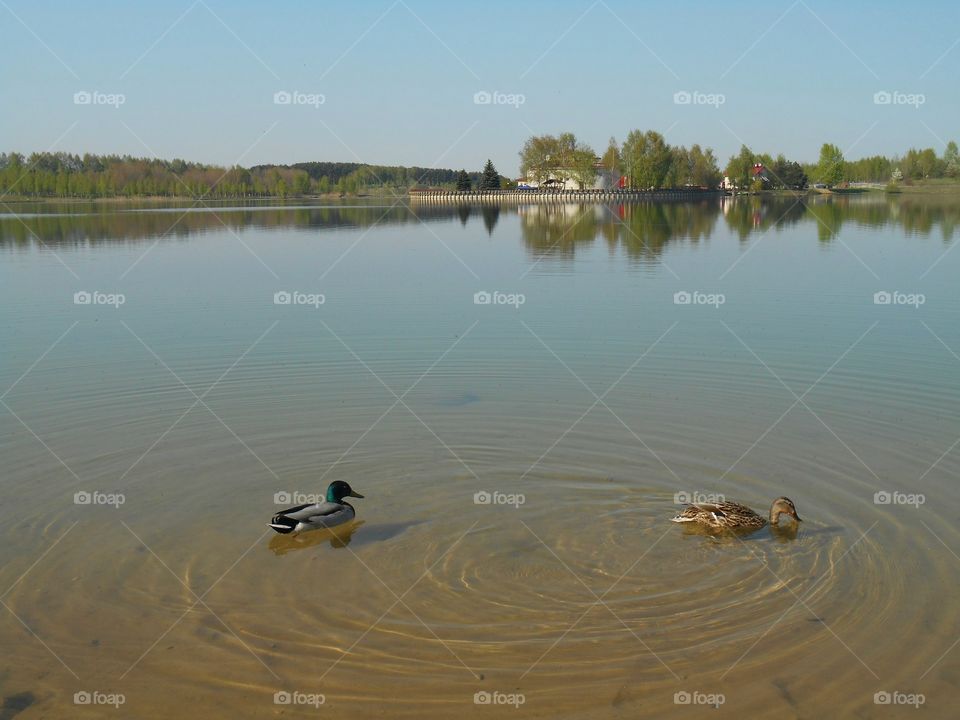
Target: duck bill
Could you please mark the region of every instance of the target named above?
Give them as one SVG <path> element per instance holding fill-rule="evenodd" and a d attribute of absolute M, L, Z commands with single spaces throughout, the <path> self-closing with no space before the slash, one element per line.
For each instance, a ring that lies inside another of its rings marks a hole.
<path fill-rule="evenodd" d="M 798 522 L 802 522 L 802 519 L 795 513 L 793 513 L 793 518 Z"/>
<path fill-rule="evenodd" d="M 350 493 L 348 493 L 348 497 L 351 497 L 360 499 L 364 499 L 363 495 L 354 491 L 352 489 Z"/>

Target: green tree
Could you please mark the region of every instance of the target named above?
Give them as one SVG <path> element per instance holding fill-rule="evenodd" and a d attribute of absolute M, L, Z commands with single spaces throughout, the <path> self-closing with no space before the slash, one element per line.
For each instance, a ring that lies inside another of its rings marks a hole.
<path fill-rule="evenodd" d="M 960 153 L 958 153 L 958 147 L 956 142 L 951 140 L 947 144 L 943 158 L 944 174 L 948 177 L 956 177 L 960 176 Z"/>
<path fill-rule="evenodd" d="M 829 143 L 824 143 L 821 148 L 819 159 L 817 166 L 816 175 L 818 181 L 829 186 L 834 186 L 842 182 L 845 177 L 844 158 L 840 149 L 836 146 Z"/>
<path fill-rule="evenodd" d="M 611 173 L 615 173 L 621 168 L 621 157 L 620 148 L 615 138 L 611 136 L 608 142 L 608 146 L 601 160 L 601 164 L 605 170 Z"/>
<path fill-rule="evenodd" d="M 520 172 L 526 178 L 541 183 L 550 178 L 556 170 L 560 155 L 558 139 L 551 135 L 529 137 L 520 152 Z"/>
<path fill-rule="evenodd" d="M 634 129 L 628 135 L 622 147 L 623 162 L 628 172 L 631 187 L 645 189 L 662 187 L 671 167 L 672 157 L 671 148 L 660 134 L 654 131 L 643 132 Z"/>
<path fill-rule="evenodd" d="M 715 189 L 722 179 L 716 158 L 711 148 L 702 149 L 698 144 L 694 144 L 689 151 L 689 155 L 691 167 L 691 182 L 694 186 Z"/>
<path fill-rule="evenodd" d="M 480 190 L 500 190 L 500 176 L 491 160 L 488 159 L 483 170 L 480 185 Z"/>
<path fill-rule="evenodd" d="M 802 190 L 806 188 L 808 184 L 808 179 L 800 163 L 788 161 L 781 153 L 773 164 L 771 169 L 773 176 L 772 180 L 775 185 L 786 189 L 797 190 Z"/>
<path fill-rule="evenodd" d="M 756 161 L 755 155 L 746 145 L 742 145 L 738 155 L 732 157 L 727 165 L 726 174 L 738 189 L 745 189 L 749 188 L 753 178 L 752 169 Z"/>
<path fill-rule="evenodd" d="M 457 173 L 456 190 L 462 192 L 468 192 L 472 190 L 472 184 L 468 173 L 463 168 Z"/>

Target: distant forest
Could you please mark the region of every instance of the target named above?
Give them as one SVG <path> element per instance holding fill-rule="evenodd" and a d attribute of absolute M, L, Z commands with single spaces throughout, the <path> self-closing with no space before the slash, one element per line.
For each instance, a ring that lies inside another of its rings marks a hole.
<path fill-rule="evenodd" d="M 79 155 L 67 153 L 34 153 L 29 156 L 14 152 L 0 154 L 0 196 L 101 198 L 122 197 L 176 196 L 222 198 L 288 197 L 332 193 L 350 194 L 404 192 L 414 186 L 423 185 L 453 189 L 464 174 L 477 184 L 483 179 L 482 171 L 467 173 L 450 169 L 370 165 L 358 163 L 317 162 L 299 163 L 291 166 L 263 165 L 247 168 L 236 166 L 228 168 L 176 159 L 166 160 L 115 155 Z"/>

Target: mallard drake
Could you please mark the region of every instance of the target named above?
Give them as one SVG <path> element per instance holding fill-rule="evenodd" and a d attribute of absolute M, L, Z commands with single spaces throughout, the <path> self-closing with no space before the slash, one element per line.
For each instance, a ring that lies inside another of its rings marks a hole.
<path fill-rule="evenodd" d="M 347 522 L 355 518 L 355 509 L 342 499 L 346 497 L 363 498 L 364 496 L 354 491 L 349 484 L 343 481 L 335 481 L 327 487 L 326 501 L 321 503 L 298 505 L 279 512 L 273 516 L 269 526 L 279 533 L 284 534 L 333 527 Z"/>
<path fill-rule="evenodd" d="M 766 525 L 768 521 L 746 505 L 729 501 L 722 501 L 715 503 L 693 503 L 686 506 L 673 518 L 671 522 L 681 523 L 694 522 L 717 529 L 758 529 Z M 769 521 L 772 526 L 776 526 L 781 515 L 787 515 L 800 522 L 794 503 L 790 499 L 781 496 L 774 500 L 770 508 Z"/>

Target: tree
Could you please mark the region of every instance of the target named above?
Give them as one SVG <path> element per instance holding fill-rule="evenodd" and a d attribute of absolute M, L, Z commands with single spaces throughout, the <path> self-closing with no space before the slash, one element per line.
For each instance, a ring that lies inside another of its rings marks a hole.
<path fill-rule="evenodd" d="M 588 146 L 582 144 L 578 144 L 573 152 L 570 166 L 572 179 L 578 183 L 580 189 L 593 186 L 596 180 L 597 173 L 596 164 L 597 159 L 593 149 Z"/>
<path fill-rule="evenodd" d="M 838 147 L 829 143 L 824 143 L 821 148 L 816 174 L 818 181 L 832 187 L 842 182 L 845 176 L 844 159 L 842 152 Z"/>
<path fill-rule="evenodd" d="M 465 169 L 461 169 L 457 175 L 456 186 L 456 190 L 460 192 L 468 192 L 472 190 L 472 184 L 469 176 Z"/>
<path fill-rule="evenodd" d="M 490 159 L 488 159 L 483 171 L 480 183 L 480 190 L 500 190 L 500 177 L 498 172 Z"/>
<path fill-rule="evenodd" d="M 550 178 L 557 166 L 559 155 L 559 142 L 556 137 L 548 135 L 530 137 L 525 143 L 519 154 L 521 159 L 520 169 L 523 176 L 536 182 L 541 183 Z"/>
<path fill-rule="evenodd" d="M 808 179 L 800 163 L 788 161 L 781 153 L 774 162 L 771 169 L 773 176 L 772 181 L 778 187 L 794 190 L 802 190 L 806 188 L 808 184 Z"/>
<path fill-rule="evenodd" d="M 742 145 L 739 153 L 729 160 L 726 170 L 726 174 L 738 189 L 748 189 L 753 178 L 752 169 L 756 161 L 754 153 L 746 145 Z"/>
<path fill-rule="evenodd" d="M 948 177 L 957 177 L 960 173 L 960 153 L 956 142 L 952 140 L 948 142 L 944 152 L 943 160 L 944 174 Z"/>
<path fill-rule="evenodd" d="M 691 166 L 691 177 L 690 181 L 694 186 L 709 188 L 716 188 L 722 179 L 715 156 L 711 148 L 703 150 L 696 144 L 691 147 L 689 154 Z"/>
<path fill-rule="evenodd" d="M 923 178 L 935 177 L 942 174 L 939 170 L 939 160 L 936 155 L 935 151 L 931 148 L 927 148 L 920 152 L 918 160 L 918 167 Z"/>
<path fill-rule="evenodd" d="M 670 169 L 672 158 L 670 146 L 666 143 L 662 135 L 654 131 L 643 133 L 638 130 L 633 130 L 628 135 L 622 147 L 622 158 L 628 172 L 631 187 L 645 189 L 662 187 Z"/>
<path fill-rule="evenodd" d="M 621 157 L 619 145 L 614 137 L 610 137 L 607 148 L 601 160 L 601 164 L 605 170 L 611 173 L 615 173 L 621 168 Z"/>

